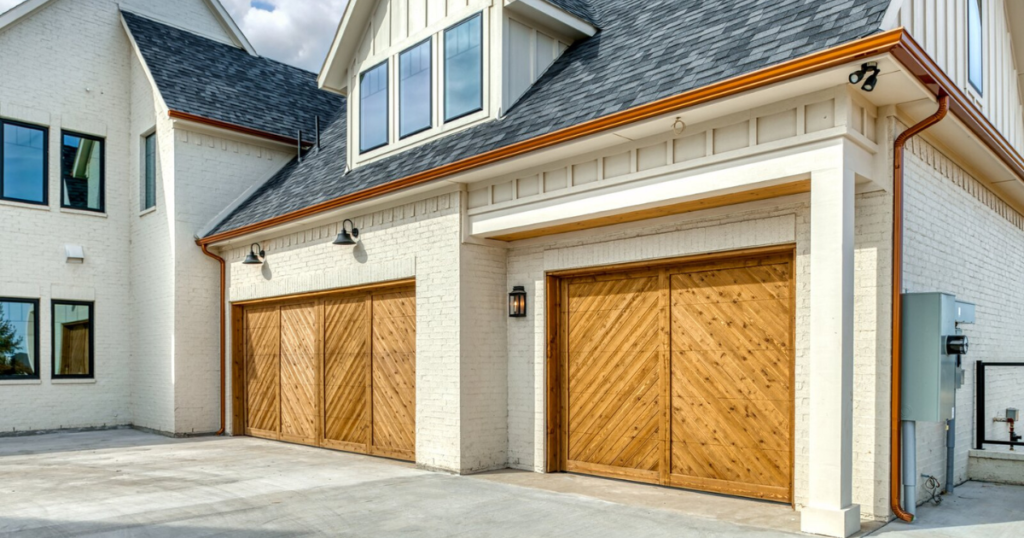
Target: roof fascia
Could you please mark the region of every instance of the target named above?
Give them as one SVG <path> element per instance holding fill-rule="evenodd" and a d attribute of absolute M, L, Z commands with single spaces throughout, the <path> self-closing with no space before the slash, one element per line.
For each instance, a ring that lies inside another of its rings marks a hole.
<path fill-rule="evenodd" d="M 512 12 L 518 13 L 528 18 L 539 21 L 573 39 L 583 39 L 595 35 L 598 29 L 589 23 L 545 0 L 511 0 L 504 5 Z"/>
<path fill-rule="evenodd" d="M 141 64 L 144 73 L 152 89 L 153 93 L 161 108 L 165 110 L 168 108 L 163 96 L 141 51 L 124 17 L 122 12 L 119 12 L 119 19 L 128 39 L 133 52 Z"/>
<path fill-rule="evenodd" d="M 222 25 L 233 38 L 236 44 L 248 52 L 251 56 L 258 56 L 258 54 L 236 23 L 231 15 L 223 6 L 220 0 L 203 0 L 207 5 L 218 17 Z"/>
<path fill-rule="evenodd" d="M 19 4 L 0 14 L 0 32 L 11 26 L 52 2 L 54 0 L 28 0 Z"/>
<path fill-rule="evenodd" d="M 362 34 L 372 16 L 373 9 L 377 0 L 350 0 L 347 5 L 343 16 L 333 41 L 318 77 L 318 85 L 321 89 L 330 91 L 347 96 L 348 64 L 357 51 Z"/>

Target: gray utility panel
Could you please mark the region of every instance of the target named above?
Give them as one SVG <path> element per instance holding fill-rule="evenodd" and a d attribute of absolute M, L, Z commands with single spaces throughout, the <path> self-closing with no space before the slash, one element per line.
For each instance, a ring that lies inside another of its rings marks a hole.
<path fill-rule="evenodd" d="M 974 323 L 974 304 L 957 302 L 953 295 L 942 293 L 912 293 L 903 295 L 902 384 L 901 419 L 906 421 L 941 422 L 954 418 L 954 398 L 956 389 L 962 379 L 960 358 L 967 353 L 967 338 L 957 329 L 957 323 Z"/>

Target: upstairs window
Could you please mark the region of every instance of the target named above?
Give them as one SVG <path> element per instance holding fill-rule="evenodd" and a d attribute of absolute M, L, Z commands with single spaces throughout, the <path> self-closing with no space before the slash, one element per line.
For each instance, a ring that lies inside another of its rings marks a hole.
<path fill-rule="evenodd" d="M 93 378 L 93 304 L 88 302 L 52 301 L 52 378 Z"/>
<path fill-rule="evenodd" d="M 444 117 L 446 122 L 454 120 L 480 110 L 483 106 L 482 41 L 482 16 L 478 14 L 445 31 L 444 36 L 444 57 L 445 63 L 444 86 Z"/>
<path fill-rule="evenodd" d="M 47 204 L 47 149 L 46 144 L 48 129 L 10 121 L 0 120 L 0 198 L 16 201 L 43 205 Z"/>
<path fill-rule="evenodd" d="M 155 207 L 156 203 L 156 134 L 152 133 L 144 137 L 143 144 L 141 188 L 141 210 L 146 210 Z"/>
<path fill-rule="evenodd" d="M 389 135 L 388 124 L 388 62 L 385 61 L 363 73 L 360 79 L 360 152 L 367 152 L 387 144 Z"/>
<path fill-rule="evenodd" d="M 432 39 L 427 40 L 401 53 L 399 57 L 399 137 L 404 138 L 429 129 L 432 125 L 432 68 L 431 51 Z"/>
<path fill-rule="evenodd" d="M 99 138 L 65 132 L 62 137 L 61 160 L 62 173 L 61 188 L 62 207 L 100 212 L 104 211 L 104 155 L 103 140 Z"/>
<path fill-rule="evenodd" d="M 38 344 L 38 334 L 39 330 L 38 309 L 39 304 L 37 300 L 15 299 L 0 299 L 0 379 L 39 379 Z"/>
<path fill-rule="evenodd" d="M 979 94 L 983 92 L 983 76 L 984 72 L 983 65 L 983 21 L 982 0 L 968 0 L 968 68 L 969 82 Z"/>

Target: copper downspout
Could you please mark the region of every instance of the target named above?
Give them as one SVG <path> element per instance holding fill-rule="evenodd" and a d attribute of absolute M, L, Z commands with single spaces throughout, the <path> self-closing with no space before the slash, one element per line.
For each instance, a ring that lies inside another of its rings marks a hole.
<path fill-rule="evenodd" d="M 226 410 L 225 391 L 226 384 L 225 380 L 226 344 L 226 326 L 225 301 L 225 289 L 226 271 L 225 260 L 209 251 L 207 245 L 201 243 L 201 247 L 204 254 L 218 261 L 220 266 L 220 301 L 219 305 L 220 317 L 220 425 L 220 429 L 214 434 L 219 436 L 224 434 L 226 427 Z"/>
<path fill-rule="evenodd" d="M 909 139 L 937 123 L 945 117 L 949 109 L 949 96 L 943 93 L 938 98 L 939 108 L 933 115 L 912 126 L 897 137 L 894 144 L 893 191 L 894 198 L 893 215 L 892 332 L 891 464 L 891 508 L 897 518 L 909 522 L 913 521 L 914 517 L 902 508 L 900 497 L 902 444 L 900 434 L 901 385 L 902 297 L 903 245 L 903 213 L 904 147 Z"/>

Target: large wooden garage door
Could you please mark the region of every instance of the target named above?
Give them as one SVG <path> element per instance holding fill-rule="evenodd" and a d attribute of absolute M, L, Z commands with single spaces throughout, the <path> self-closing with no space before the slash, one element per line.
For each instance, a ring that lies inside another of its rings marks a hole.
<path fill-rule="evenodd" d="M 793 344 L 792 256 L 788 253 L 685 265 L 646 268 L 561 279 L 561 342 L 558 346 L 562 373 L 555 376 L 562 384 L 558 423 L 562 470 L 788 502 L 792 498 Z"/>
<path fill-rule="evenodd" d="M 286 300 L 269 304 L 241 306 L 236 319 L 241 322 L 240 345 L 244 351 L 243 416 L 236 415 L 247 435 L 410 460 L 415 460 L 415 289 L 408 285 L 369 291 L 340 292 L 308 300 Z"/>

